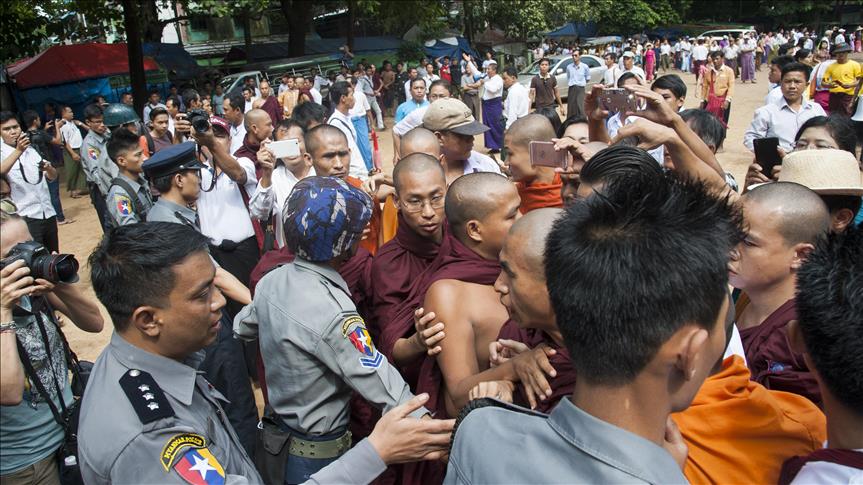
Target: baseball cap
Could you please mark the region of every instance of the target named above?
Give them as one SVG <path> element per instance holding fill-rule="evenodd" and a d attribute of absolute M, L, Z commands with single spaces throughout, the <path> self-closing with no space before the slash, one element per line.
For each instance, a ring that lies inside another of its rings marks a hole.
<path fill-rule="evenodd" d="M 471 110 L 460 100 L 452 98 L 448 98 L 438 100 L 431 104 L 424 115 L 422 126 L 432 131 L 450 131 L 462 135 L 474 136 L 488 131 L 490 128 L 476 121 L 472 114 Z"/>
<path fill-rule="evenodd" d="M 209 120 L 214 130 L 217 128 L 221 128 L 223 130 L 227 133 L 230 133 L 230 124 L 223 118 L 216 116 L 211 116 Z"/>
<path fill-rule="evenodd" d="M 631 51 L 627 51 L 622 54 L 622 57 L 626 57 L 633 58 L 635 57 L 635 54 Z"/>

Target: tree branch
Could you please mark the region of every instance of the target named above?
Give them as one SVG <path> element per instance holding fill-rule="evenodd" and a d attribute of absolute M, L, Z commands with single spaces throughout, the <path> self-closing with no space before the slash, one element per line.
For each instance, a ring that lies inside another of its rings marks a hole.
<path fill-rule="evenodd" d="M 161 27 L 165 27 L 165 26 L 173 23 L 191 19 L 195 17 L 204 16 L 202 15 L 185 15 L 181 16 L 178 16 L 174 18 L 165 20 L 159 20 L 158 23 Z"/>

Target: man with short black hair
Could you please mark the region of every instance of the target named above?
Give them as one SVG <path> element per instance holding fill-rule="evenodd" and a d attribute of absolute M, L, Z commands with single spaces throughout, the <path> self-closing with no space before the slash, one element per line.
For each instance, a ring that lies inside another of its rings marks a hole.
<path fill-rule="evenodd" d="M 537 111 L 559 107 L 562 109 L 563 103 L 557 90 L 557 82 L 556 77 L 550 74 L 550 61 L 547 57 L 539 60 L 539 73 L 531 79 L 530 86 L 530 93 Z"/>
<path fill-rule="evenodd" d="M 149 133 L 153 143 L 153 148 L 151 155 L 174 144 L 174 134 L 169 131 L 168 126 L 170 117 L 166 109 L 159 107 L 150 110 L 149 114 L 150 118 L 150 128 Z"/>
<path fill-rule="evenodd" d="M 666 74 L 655 79 L 651 86 L 651 90 L 661 95 L 674 112 L 680 111 L 684 105 L 687 93 L 687 88 L 685 83 L 677 74 Z"/>
<path fill-rule="evenodd" d="M 744 135 L 744 144 L 750 151 L 754 151 L 754 140 L 769 137 L 778 137 L 780 147 L 787 152 L 793 150 L 797 133 L 802 125 L 811 118 L 818 116 L 827 116 L 822 107 L 817 103 L 811 100 L 805 100 L 805 92 L 808 88 L 808 79 L 811 69 L 808 65 L 794 62 L 786 65 L 782 68 L 781 85 L 782 99 L 775 103 L 768 104 L 756 110 L 751 123 Z"/>
<path fill-rule="evenodd" d="M 498 63 L 490 58 L 486 68 L 487 76 L 479 81 L 483 88 L 482 95 L 482 121 L 485 126 L 489 128 L 484 134 L 484 144 L 491 154 L 498 153 L 502 147 L 503 143 L 503 124 L 502 113 L 503 107 L 502 103 L 504 86 L 503 79 L 498 74 Z"/>
<path fill-rule="evenodd" d="M 734 92 L 735 76 L 733 69 L 724 63 L 724 54 L 720 49 L 709 54 L 709 67 L 702 81 L 701 98 L 701 108 L 711 112 L 727 126 L 730 115 L 730 108 Z"/>
<path fill-rule="evenodd" d="M 223 102 L 224 118 L 230 125 L 230 142 L 229 153 L 233 154 L 242 146 L 246 136 L 246 132 L 244 110 L 245 103 L 243 95 L 236 94 L 226 95 Z"/>
<path fill-rule="evenodd" d="M 118 167 L 118 176 L 111 181 L 106 198 L 106 202 L 110 216 L 109 225 L 113 227 L 127 225 L 146 220 L 146 215 L 153 203 L 152 195 L 147 180 L 143 178 L 143 151 L 140 145 L 138 136 L 126 130 L 115 130 L 107 144 L 108 155 Z"/>
<path fill-rule="evenodd" d="M 782 70 L 785 65 L 795 62 L 793 56 L 783 55 L 774 58 L 770 62 L 768 77 L 768 82 L 769 90 L 768 94 L 765 98 L 765 105 L 776 103 L 782 100 L 781 82 Z"/>
<path fill-rule="evenodd" d="M 111 180 L 118 175 L 118 169 L 108 155 L 107 147 L 108 137 L 108 130 L 104 123 L 104 117 L 102 108 L 94 103 L 86 107 L 84 111 L 84 119 L 89 130 L 83 140 L 81 149 L 82 157 L 82 163 L 89 187 L 90 198 L 99 218 L 101 227 L 105 230 L 109 227 L 109 217 L 106 202 L 106 198 L 110 185 Z"/>
<path fill-rule="evenodd" d="M 728 255 L 743 233 L 739 210 L 711 194 L 702 183 L 682 181 L 669 174 L 655 180 L 624 178 L 604 190 L 604 197 L 590 197 L 569 209 L 554 225 L 546 244 L 544 265 L 550 300 L 577 376 L 572 398 L 561 400 L 548 416 L 490 400 L 461 420 L 451 453 L 446 484 L 489 482 L 554 482 L 565 476 L 568 482 L 686 483 L 680 468 L 686 455 L 679 432 L 668 420 L 670 412 L 686 409 L 725 347 L 724 321 L 727 308 Z M 515 453 L 527 462 L 543 460 L 543 467 L 500 467 L 499 457 Z M 676 265 L 667 265 L 668 254 L 677 255 Z M 513 430 L 530 440 L 512 439 Z M 639 305 L 638 301 L 652 301 L 652 306 Z M 657 285 L 656 275 L 661 275 L 663 285 Z M 691 297 L 678 298 L 683 291 Z"/>
<path fill-rule="evenodd" d="M 45 246 L 50 251 L 59 252 L 59 245 L 56 212 L 51 202 L 48 181 L 57 178 L 56 170 L 31 144 L 30 137 L 24 133 L 15 113 L 3 110 L 0 114 L 0 136 L 2 140 L 0 147 L 0 174 L 5 175 L 10 183 L 13 201 L 17 207 L 17 213 L 23 217 L 34 240 Z"/>
<path fill-rule="evenodd" d="M 368 178 L 368 171 L 357 143 L 358 134 L 349 114 L 355 103 L 354 94 L 354 89 L 349 83 L 340 81 L 333 84 L 330 89 L 330 97 L 335 108 L 328 120 L 328 124 L 333 126 L 343 132 L 348 140 L 351 158 L 349 174 L 363 181 Z M 361 136 L 368 136 L 366 133 Z"/>
<path fill-rule="evenodd" d="M 305 133 L 316 126 L 327 123 L 326 109 L 320 104 L 315 102 L 298 104 L 294 107 L 290 118 L 301 126 Z"/>
<path fill-rule="evenodd" d="M 503 70 L 503 79 L 504 87 L 507 91 L 507 96 L 504 105 L 503 114 L 505 121 L 505 129 L 507 129 L 518 119 L 528 115 L 530 111 L 531 102 L 529 98 L 529 94 L 526 88 L 518 82 L 518 73 L 514 66 L 509 66 Z"/>
<path fill-rule="evenodd" d="M 161 97 L 159 92 L 156 88 L 149 91 L 148 103 L 144 106 L 142 119 L 145 120 L 151 119 L 149 117 L 149 112 L 156 107 L 160 107 L 165 108 L 165 105 L 161 103 Z"/>

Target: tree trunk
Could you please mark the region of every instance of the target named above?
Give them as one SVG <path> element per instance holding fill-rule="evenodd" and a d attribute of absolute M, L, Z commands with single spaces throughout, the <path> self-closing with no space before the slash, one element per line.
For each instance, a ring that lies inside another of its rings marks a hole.
<path fill-rule="evenodd" d="M 305 37 L 312 20 L 311 16 L 313 5 L 313 0 L 281 0 L 281 8 L 284 15 L 288 21 L 289 29 L 289 57 L 296 57 L 304 55 L 305 43 Z"/>
<path fill-rule="evenodd" d="M 464 12 L 465 25 L 465 29 L 464 33 L 469 45 L 473 45 L 473 20 L 472 15 L 473 11 L 472 0 L 464 0 L 463 4 Z"/>
<path fill-rule="evenodd" d="M 249 10 L 245 9 L 243 12 L 242 17 L 244 33 L 244 49 L 247 63 L 251 61 L 252 40 L 251 25 L 251 20 Z"/>
<path fill-rule="evenodd" d="M 356 20 L 356 0 L 347 0 L 348 18 L 348 26 L 346 38 L 346 42 L 349 48 L 352 52 L 354 49 L 354 27 Z"/>
<path fill-rule="evenodd" d="M 139 28 L 137 8 L 133 0 L 122 0 L 122 4 L 124 12 L 124 25 L 126 33 L 126 37 L 130 78 L 135 111 L 137 113 L 142 113 L 147 95 L 146 81 L 141 41 L 141 36 Z"/>
<path fill-rule="evenodd" d="M 144 42 L 160 43 L 162 35 L 163 25 L 158 18 L 158 9 L 155 0 L 145 0 L 138 3 L 138 19 L 141 30 L 141 35 Z"/>

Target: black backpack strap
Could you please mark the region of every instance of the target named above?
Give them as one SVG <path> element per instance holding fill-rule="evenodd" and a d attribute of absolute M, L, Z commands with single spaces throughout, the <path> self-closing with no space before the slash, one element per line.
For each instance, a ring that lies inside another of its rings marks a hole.
<path fill-rule="evenodd" d="M 119 177 L 114 177 L 111 182 L 111 186 L 118 186 L 125 190 L 129 196 L 135 214 L 142 220 L 146 220 L 147 210 L 146 211 L 141 203 L 137 193 L 126 180 Z"/>
<path fill-rule="evenodd" d="M 130 369 L 119 380 L 120 385 L 129 401 L 142 423 L 146 424 L 160 419 L 174 416 L 175 412 L 163 391 L 158 385 L 150 373 L 137 369 Z"/>
<path fill-rule="evenodd" d="M 149 130 L 145 125 L 142 130 L 144 136 L 146 140 L 147 146 L 150 156 L 152 156 L 155 152 L 155 143 Z"/>

